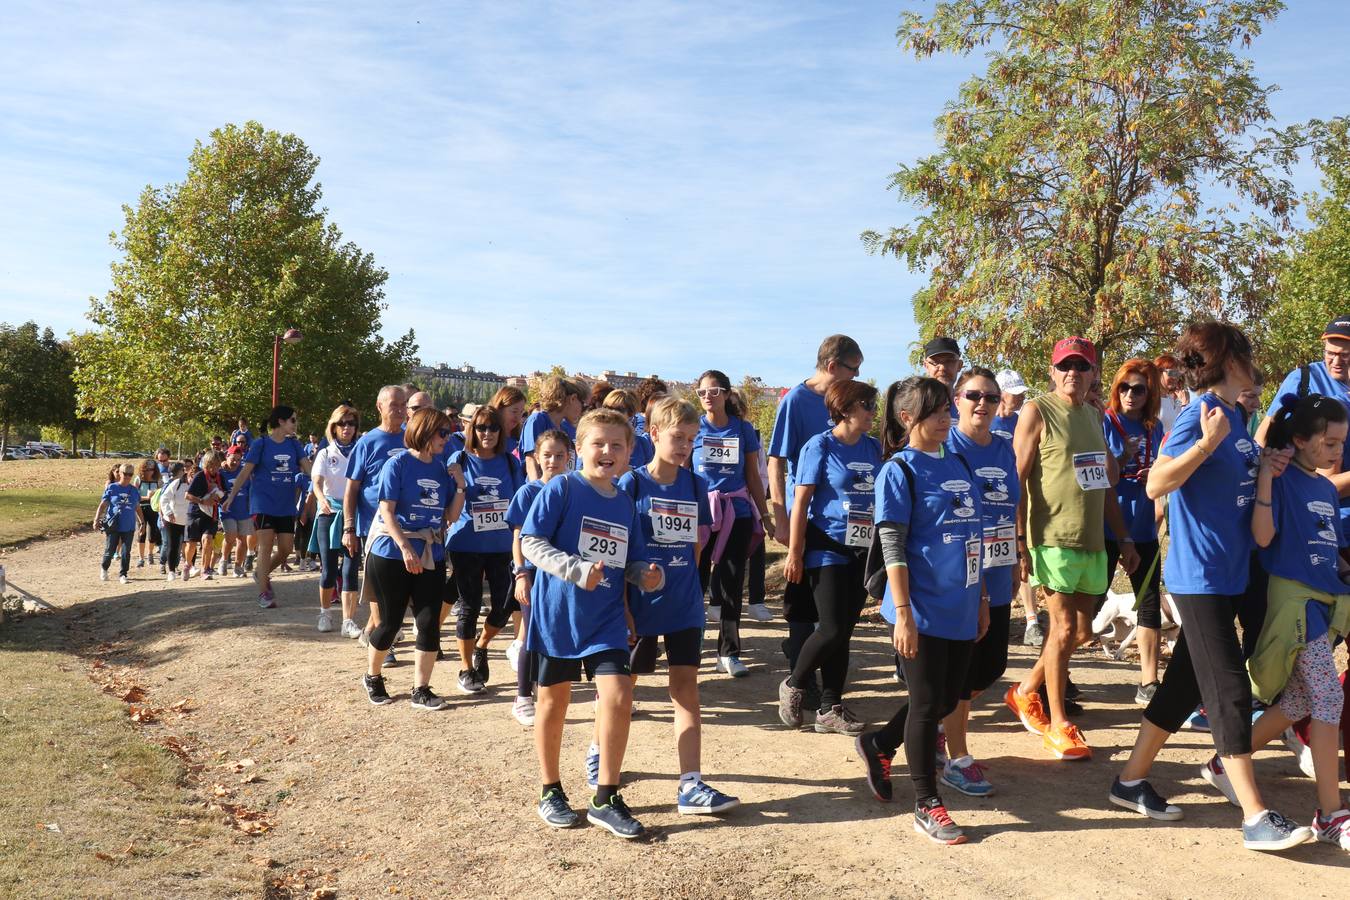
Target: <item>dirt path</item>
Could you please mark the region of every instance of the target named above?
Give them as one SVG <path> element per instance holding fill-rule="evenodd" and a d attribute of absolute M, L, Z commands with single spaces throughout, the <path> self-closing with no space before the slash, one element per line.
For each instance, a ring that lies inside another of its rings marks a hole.
<path fill-rule="evenodd" d="M 48 643 L 117 665 L 137 665 L 151 705 L 195 697 L 195 712 L 143 727 L 149 740 L 176 739 L 206 765 L 199 795 L 218 783 L 271 829 L 218 848 L 229 861 L 272 859 L 274 878 L 296 887 L 296 897 L 327 886 L 343 897 L 548 895 L 645 897 L 1104 896 L 1262 896 L 1345 897 L 1350 854 L 1311 844 L 1283 856 L 1264 856 L 1240 848 L 1237 812 L 1199 780 L 1198 767 L 1213 747 L 1207 735 L 1182 732 L 1164 752 L 1153 777 L 1187 812 L 1183 822 L 1158 826 L 1106 804 L 1104 794 L 1135 736 L 1134 667 L 1084 651 L 1075 659 L 1074 674 L 1086 691 L 1088 711 L 1080 721 L 1097 755 L 1091 763 L 1055 763 L 990 696 L 973 716 L 972 745 L 1000 792 L 982 801 L 948 791 L 945 799 L 974 842 L 958 849 L 933 846 L 910 831 L 908 782 L 898 759 L 895 805 L 872 801 L 848 738 L 784 731 L 774 712 L 782 623 L 745 626 L 751 678 L 734 681 L 704 668 L 704 770 L 709 781 L 744 800 L 723 822 L 674 813 L 675 763 L 662 675 L 638 686 L 639 709 L 626 762 L 624 796 L 653 834 L 648 842 L 626 844 L 595 828 L 551 832 L 533 815 L 536 780 L 531 734 L 509 716 L 513 681 L 499 645 L 492 652 L 492 689 L 484 699 L 468 699 L 454 691 L 452 665 L 438 668 L 432 684 L 452 705 L 440 714 L 414 711 L 404 702 L 372 709 L 358 685 L 363 656 L 353 642 L 314 630 L 316 576 L 294 574 L 277 579 L 278 610 L 257 610 L 247 581 L 166 584 L 133 568 L 130 588 L 96 581 L 98 537 L 87 535 L 40 543 L 4 556 L 12 582 L 58 607 L 58 612 L 24 622 Z M 855 640 L 851 705 L 874 723 L 889 716 L 897 701 L 886 631 L 864 624 Z M 1282 748 L 1262 753 L 1257 766 L 1271 804 L 1306 823 L 1314 804 L 1312 787 Z M 564 784 L 577 806 L 586 795 L 580 764 L 589 738 L 590 690 L 578 687 L 564 743 Z M 405 701 L 412 671 L 405 663 L 387 673 L 391 692 Z M 1025 669 L 1030 656 L 1017 645 L 1011 673 Z"/>

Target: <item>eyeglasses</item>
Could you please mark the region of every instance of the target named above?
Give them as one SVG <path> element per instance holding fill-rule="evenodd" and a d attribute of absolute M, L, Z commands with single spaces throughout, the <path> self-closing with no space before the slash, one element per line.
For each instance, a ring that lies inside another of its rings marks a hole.
<path fill-rule="evenodd" d="M 999 403 L 1001 399 L 1001 394 L 997 393 L 986 393 L 975 390 L 969 390 L 961 393 L 961 397 L 974 404 L 978 404 L 982 400 L 992 405 Z"/>
<path fill-rule="evenodd" d="M 705 389 L 699 389 L 695 392 L 700 399 L 711 399 L 720 396 L 727 390 L 719 386 Z"/>
<path fill-rule="evenodd" d="M 501 430 L 499 425 L 488 423 L 474 425 L 475 432 L 482 433 L 497 433 Z"/>
<path fill-rule="evenodd" d="M 1082 373 L 1092 371 L 1092 365 L 1085 360 L 1078 358 L 1070 358 L 1054 364 L 1054 368 L 1061 372 L 1065 372 L 1072 371 Z"/>
<path fill-rule="evenodd" d="M 1344 364 L 1350 363 L 1350 351 L 1339 351 L 1327 348 L 1324 352 L 1324 358 L 1330 360 L 1334 359 Z"/>
<path fill-rule="evenodd" d="M 1138 384 L 1122 383 L 1119 387 L 1118 392 L 1123 395 L 1124 394 L 1138 395 L 1142 396 L 1147 394 L 1149 388 L 1144 384 Z"/>
<path fill-rule="evenodd" d="M 356 427 L 357 423 L 355 420 L 347 420 L 343 419 L 345 420 L 340 420 L 337 424 L 339 428 Z"/>
<path fill-rule="evenodd" d="M 851 371 L 856 377 L 860 372 L 860 367 L 861 363 L 857 366 L 852 365 L 840 359 L 834 360 L 838 365 Z"/>
<path fill-rule="evenodd" d="M 443 439 L 448 439 L 452 432 L 449 428 L 441 428 L 437 430 L 437 436 Z"/>

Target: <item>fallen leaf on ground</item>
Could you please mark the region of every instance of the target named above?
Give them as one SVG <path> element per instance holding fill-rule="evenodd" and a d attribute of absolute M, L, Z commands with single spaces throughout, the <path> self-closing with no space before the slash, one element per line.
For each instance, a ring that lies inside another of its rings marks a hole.
<path fill-rule="evenodd" d="M 93 853 L 96 858 L 107 862 L 114 862 L 114 857 L 102 851 Z"/>

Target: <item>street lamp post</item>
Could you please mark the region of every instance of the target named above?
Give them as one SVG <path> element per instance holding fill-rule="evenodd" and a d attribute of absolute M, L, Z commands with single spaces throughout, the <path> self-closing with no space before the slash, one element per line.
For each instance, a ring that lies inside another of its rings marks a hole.
<path fill-rule="evenodd" d="M 297 343 L 304 337 L 298 329 L 292 327 L 287 329 L 284 333 L 274 337 L 274 352 L 272 390 L 272 407 L 275 408 L 279 403 L 279 374 L 281 350 L 283 342 L 289 344 Z"/>

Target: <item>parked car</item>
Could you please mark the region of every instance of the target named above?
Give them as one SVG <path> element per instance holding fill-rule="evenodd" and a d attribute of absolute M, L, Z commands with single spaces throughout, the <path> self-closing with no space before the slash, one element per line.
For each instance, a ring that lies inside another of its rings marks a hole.
<path fill-rule="evenodd" d="M 9 447 L 5 449 L 4 458 L 8 460 L 25 460 L 30 458 L 30 454 L 25 448 L 19 447 Z"/>

